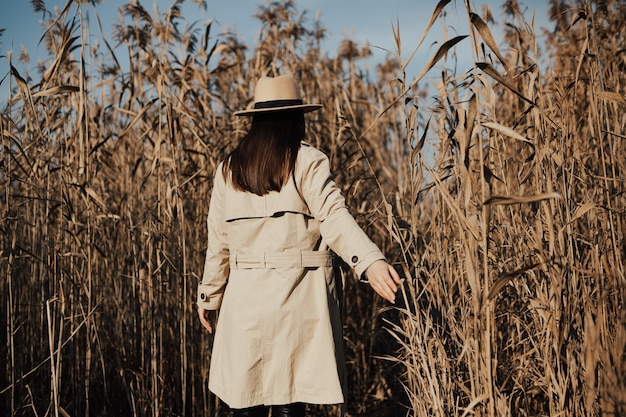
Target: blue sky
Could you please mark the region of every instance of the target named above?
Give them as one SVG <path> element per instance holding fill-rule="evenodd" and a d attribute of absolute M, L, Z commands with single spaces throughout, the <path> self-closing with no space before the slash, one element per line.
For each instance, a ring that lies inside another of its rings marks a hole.
<path fill-rule="evenodd" d="M 321 23 L 329 31 L 323 46 L 333 56 L 341 39 L 349 38 L 360 44 L 369 43 L 372 48 L 374 63 L 382 61 L 388 50 L 395 51 L 392 24 L 399 22 L 403 49 L 402 54 L 405 59 L 416 45 L 438 0 L 295 0 L 298 11 L 307 11 L 309 18 L 314 19 L 319 15 Z M 0 28 L 6 29 L 0 40 L 0 81 L 8 72 L 7 52 L 12 51 L 14 64 L 23 46 L 29 51 L 31 66 L 17 65 L 18 70 L 30 73 L 36 78 L 33 69 L 43 49 L 37 45 L 42 34 L 41 15 L 33 13 L 30 0 L 1 1 L 0 10 Z M 260 29 L 258 21 L 252 17 L 265 0 L 207 0 L 207 10 L 203 10 L 190 0 L 183 7 L 184 20 L 190 24 L 194 22 L 203 23 L 214 20 L 214 28 L 220 31 L 235 30 L 242 41 L 249 46 L 253 46 L 255 37 Z M 464 14 L 464 1 L 453 0 L 446 8 L 445 24 L 449 37 L 468 34 L 467 20 Z M 535 15 L 536 29 L 550 26 L 546 16 L 547 2 L 542 0 L 518 0 L 528 22 Z M 106 33 L 119 18 L 118 8 L 131 0 L 104 0 L 95 7 Z M 432 55 L 439 45 L 432 44 L 443 39 L 442 24 L 438 22 L 413 61 L 422 63 Z M 478 14 L 483 4 L 490 7 L 497 21 L 502 17 L 502 5 L 505 0 L 470 0 Z M 152 12 L 158 8 L 161 13 L 168 9 L 173 0 L 137 0 L 148 10 Z M 65 6 L 66 0 L 44 0 L 48 10 Z M 6 79 L 0 87 L 0 102 L 6 101 Z M 498 42 L 497 31 L 503 26 L 499 23 L 493 30 Z M 96 24 L 92 21 L 92 27 L 96 29 Z"/>

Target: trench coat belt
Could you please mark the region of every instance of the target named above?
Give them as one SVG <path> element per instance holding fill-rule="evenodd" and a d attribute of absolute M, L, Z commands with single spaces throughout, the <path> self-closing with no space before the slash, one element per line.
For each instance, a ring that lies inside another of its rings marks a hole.
<path fill-rule="evenodd" d="M 333 266 L 334 262 L 334 256 L 332 252 L 328 251 L 293 251 L 295 252 L 273 253 L 266 253 L 257 255 L 231 254 L 230 259 L 230 266 L 234 269 L 262 269 L 285 268 L 305 268 L 326 267 Z"/>

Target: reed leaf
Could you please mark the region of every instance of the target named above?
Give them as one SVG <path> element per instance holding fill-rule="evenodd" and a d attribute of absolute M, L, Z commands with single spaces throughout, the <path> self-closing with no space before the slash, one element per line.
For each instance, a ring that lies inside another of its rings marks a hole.
<path fill-rule="evenodd" d="M 508 127 L 495 122 L 482 122 L 481 125 L 496 131 L 504 135 L 523 142 L 533 145 L 533 142 L 527 138 L 519 134 L 512 129 Z"/>
<path fill-rule="evenodd" d="M 562 199 L 561 194 L 554 192 L 546 193 L 534 195 L 526 196 L 502 196 L 494 195 L 489 198 L 485 200 L 483 204 L 488 205 L 503 205 L 520 204 L 529 203 L 552 199 Z"/>
<path fill-rule="evenodd" d="M 480 16 L 470 11 L 470 20 L 472 24 L 476 29 L 489 48 L 495 53 L 501 63 L 505 67 L 507 74 L 509 71 L 507 68 L 507 64 L 504 58 L 500 52 L 498 47 L 487 25 Z"/>
<path fill-rule="evenodd" d="M 427 24 L 421 36 L 414 49 L 409 56 L 402 65 L 400 72 L 403 73 L 408 65 L 412 60 L 416 52 L 418 51 L 434 23 L 440 15 L 443 10 L 451 0 L 440 0 L 437 4 L 431 15 Z M 398 33 L 394 33 L 394 37 L 398 39 L 400 38 L 399 27 L 398 28 Z"/>
<path fill-rule="evenodd" d="M 515 88 L 507 78 L 503 76 L 492 66 L 488 63 L 480 62 L 475 64 L 476 66 L 499 83 L 515 94 L 517 96 L 533 106 L 538 106 L 535 102 L 530 99 L 526 97 Z"/>
<path fill-rule="evenodd" d="M 613 91 L 601 91 L 597 93 L 600 97 L 601 97 L 621 105 L 625 105 L 626 107 L 626 100 L 623 95 Z"/>
<path fill-rule="evenodd" d="M 508 283 L 527 272 L 532 270 L 536 268 L 542 264 L 540 263 L 535 263 L 512 271 L 501 274 L 494 282 L 489 290 L 488 294 L 487 299 L 491 300 L 495 298 Z"/>
<path fill-rule="evenodd" d="M 32 97 L 36 97 L 51 96 L 66 93 L 72 93 L 80 91 L 79 87 L 68 85 L 60 85 L 62 86 L 57 86 L 45 89 L 45 90 L 38 91 L 32 94 Z"/>

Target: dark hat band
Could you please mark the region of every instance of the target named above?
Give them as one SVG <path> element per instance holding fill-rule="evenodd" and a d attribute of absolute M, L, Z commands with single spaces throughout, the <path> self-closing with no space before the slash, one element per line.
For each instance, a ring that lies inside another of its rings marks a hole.
<path fill-rule="evenodd" d="M 289 100 L 275 100 L 260 102 L 255 103 L 254 109 L 264 109 L 282 107 L 297 106 L 303 104 L 302 100 L 287 99 Z"/>

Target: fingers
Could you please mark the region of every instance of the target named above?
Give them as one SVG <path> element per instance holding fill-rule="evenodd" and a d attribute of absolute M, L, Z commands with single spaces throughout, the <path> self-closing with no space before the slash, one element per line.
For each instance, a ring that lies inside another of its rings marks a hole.
<path fill-rule="evenodd" d="M 212 334 L 213 330 L 213 328 L 210 321 L 211 321 L 211 312 L 202 308 L 198 308 L 198 313 L 200 320 L 201 323 L 205 329 L 207 329 L 210 334 Z"/>
<path fill-rule="evenodd" d="M 400 275 L 398 273 L 395 268 L 390 265 L 388 265 L 390 274 L 396 284 L 400 285 L 402 282 Z"/>
<path fill-rule="evenodd" d="M 400 284 L 402 282 L 400 277 L 396 270 L 390 265 L 383 261 L 377 261 L 368 268 L 367 275 L 371 286 L 375 291 L 378 294 L 383 298 L 391 303 L 395 303 L 395 296 Z"/>
<path fill-rule="evenodd" d="M 397 290 L 397 287 L 390 276 L 385 277 L 383 276 L 377 276 L 370 279 L 370 284 L 375 291 L 383 298 L 391 303 L 395 303 L 395 294 Z"/>
<path fill-rule="evenodd" d="M 381 285 L 376 285 L 375 283 L 371 282 L 372 287 L 377 293 L 380 296 L 391 303 L 395 303 L 395 291 L 390 288 L 389 286 Z"/>

